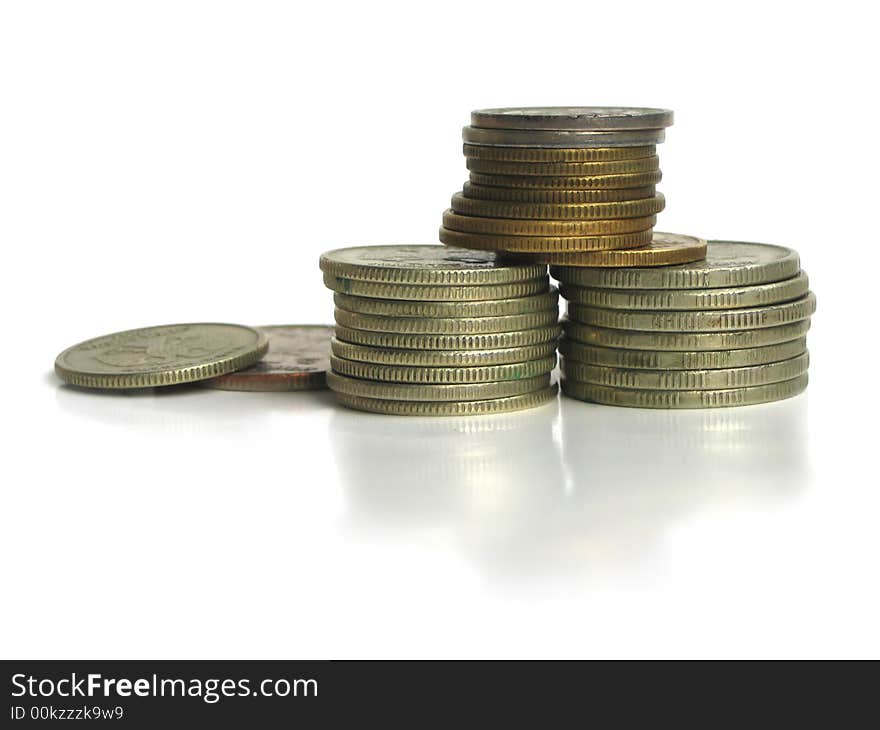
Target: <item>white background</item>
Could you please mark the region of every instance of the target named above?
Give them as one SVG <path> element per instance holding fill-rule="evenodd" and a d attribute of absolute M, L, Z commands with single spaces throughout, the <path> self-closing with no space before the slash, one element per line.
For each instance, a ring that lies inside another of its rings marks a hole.
<path fill-rule="evenodd" d="M 250 658 L 532 656 L 878 656 L 878 637 L 877 322 L 878 59 L 869 3 L 463 3 L 149 2 L 5 2 L 0 10 L 0 239 L 2 243 L 3 474 L 0 501 L 0 654 L 7 658 Z M 725 411 L 651 412 L 590 406 L 570 400 L 512 417 L 442 421 L 384 418 L 340 410 L 328 393 L 280 396 L 190 390 L 159 395 L 95 395 L 62 388 L 50 371 L 57 351 L 86 338 L 143 325 L 203 320 L 252 324 L 330 322 L 333 308 L 316 264 L 320 251 L 348 244 L 435 243 L 441 212 L 466 176 L 459 135 L 472 107 L 543 104 L 664 106 L 677 116 L 660 151 L 668 205 L 658 229 L 717 238 L 774 242 L 797 247 L 820 302 L 809 339 L 812 361 L 809 393 L 786 403 Z"/>

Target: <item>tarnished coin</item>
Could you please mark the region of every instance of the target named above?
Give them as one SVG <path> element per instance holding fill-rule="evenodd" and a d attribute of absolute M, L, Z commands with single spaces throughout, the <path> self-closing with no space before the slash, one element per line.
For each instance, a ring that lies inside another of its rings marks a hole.
<path fill-rule="evenodd" d="M 470 233 L 507 236 L 597 236 L 638 232 L 652 228 L 656 223 L 656 215 L 641 217 L 610 219 L 606 220 L 542 220 L 490 218 L 468 215 L 463 215 L 447 209 L 443 214 L 443 226 L 450 230 Z"/>
<path fill-rule="evenodd" d="M 554 277 L 569 284 L 581 286 L 621 289 L 703 289 L 750 286 L 784 280 L 796 276 L 800 269 L 799 256 L 792 249 L 768 244 L 725 241 L 709 241 L 704 259 L 687 264 L 657 268 L 602 269 L 554 267 L 551 272 Z"/>
<path fill-rule="evenodd" d="M 420 285 L 390 284 L 385 283 L 351 280 L 324 274 L 324 285 L 333 291 L 354 296 L 390 300 L 454 302 L 509 299 L 546 293 L 550 290 L 549 277 L 545 273 L 539 278 L 506 284 L 470 286 Z"/>
<path fill-rule="evenodd" d="M 266 336 L 255 329 L 238 325 L 217 323 L 194 323 L 159 326 L 125 331 L 85 341 L 62 352 L 55 361 L 55 371 L 60 378 L 69 384 L 96 389 L 121 389 L 166 386 L 203 380 L 252 365 L 265 354 L 268 344 Z"/>
<path fill-rule="evenodd" d="M 386 245 L 346 248 L 326 252 L 320 256 L 320 268 L 325 274 L 350 280 L 413 285 L 495 285 L 526 281 L 543 276 L 546 272 L 542 266 L 501 262 L 496 254 L 452 249 L 435 245 Z"/>
<path fill-rule="evenodd" d="M 566 359 L 594 365 L 622 368 L 658 370 L 698 370 L 747 367 L 786 360 L 800 355 L 806 351 L 806 337 L 800 337 L 790 341 L 762 347 L 724 350 L 676 352 L 672 351 L 623 349 L 586 345 L 564 337 L 559 344 L 559 353 Z"/>
<path fill-rule="evenodd" d="M 478 334 L 526 330 L 555 324 L 558 319 L 558 313 L 556 309 L 513 315 L 468 318 L 460 317 L 438 318 L 374 316 L 342 310 L 337 308 L 334 313 L 337 324 L 347 328 L 380 332 L 404 334 L 428 334 L 445 335 Z"/>
<path fill-rule="evenodd" d="M 359 410 L 391 415 L 420 416 L 463 416 L 486 415 L 522 410 L 540 406 L 555 400 L 559 386 L 553 386 L 521 395 L 493 399 L 458 402 L 434 402 L 400 401 L 359 397 L 340 393 L 336 394 L 339 404 Z"/>
<path fill-rule="evenodd" d="M 654 185 L 637 188 L 584 190 L 565 190 L 491 187 L 465 182 L 462 190 L 464 197 L 486 200 L 492 200 L 517 203 L 536 203 L 553 204 L 610 202 L 651 198 L 657 194 Z"/>
<path fill-rule="evenodd" d="M 486 350 L 415 350 L 393 349 L 357 345 L 333 339 L 331 343 L 333 354 L 344 359 L 377 364 L 413 367 L 480 367 L 516 363 L 553 357 L 556 351 L 556 344 L 555 340 L 535 345 Z"/>
<path fill-rule="evenodd" d="M 483 145 L 509 147 L 557 147 L 566 148 L 615 147 L 619 146 L 638 147 L 658 144 L 665 140 L 665 131 L 661 129 L 611 131 L 577 131 L 491 129 L 468 126 L 462 129 L 462 138 L 464 142 L 473 145 Z"/>
<path fill-rule="evenodd" d="M 542 259 L 556 255 L 582 255 L 574 252 L 588 252 L 599 253 L 614 249 L 624 248 L 628 251 L 633 247 L 648 245 L 652 240 L 652 233 L 651 229 L 629 233 L 614 234 L 599 236 L 524 236 L 479 234 L 453 231 L 441 226 L 439 233 L 439 238 L 441 242 L 452 246 L 501 251 L 511 254 L 534 254 Z M 555 252 L 568 252 L 565 254 L 559 254 Z"/>
<path fill-rule="evenodd" d="M 706 241 L 697 237 L 654 231 L 651 240 L 641 247 L 620 250 L 592 251 L 580 253 L 541 253 L 529 258 L 551 264 L 564 264 L 566 269 L 582 266 L 601 267 L 664 266 L 698 260 L 705 256 Z"/>
<path fill-rule="evenodd" d="M 667 370 L 631 369 L 592 365 L 564 358 L 561 363 L 563 377 L 574 381 L 598 384 L 618 388 L 654 390 L 715 390 L 759 386 L 793 379 L 807 372 L 809 361 L 808 352 L 787 360 L 759 365 L 735 368 L 691 370 Z"/>
<path fill-rule="evenodd" d="M 693 310 L 730 309 L 765 306 L 794 300 L 804 296 L 809 290 L 809 281 L 806 273 L 802 272 L 787 280 L 758 285 L 717 289 L 654 289 L 650 290 L 593 288 L 562 284 L 560 288 L 563 296 L 570 302 L 582 305 L 618 309 L 663 311 L 661 310 Z"/>
<path fill-rule="evenodd" d="M 544 176 L 559 177 L 585 177 L 599 175 L 628 174 L 659 171 L 659 157 L 655 155 L 630 160 L 585 162 L 521 162 L 477 159 L 469 158 L 466 162 L 467 169 L 473 172 L 500 175 Z"/>
<path fill-rule="evenodd" d="M 498 365 L 465 367 L 417 367 L 367 363 L 332 356 L 331 361 L 333 371 L 342 375 L 365 380 L 396 383 L 433 384 L 461 384 L 484 383 L 527 379 L 552 372 L 556 365 L 556 355 L 538 360 Z"/>
<path fill-rule="evenodd" d="M 451 302 L 388 300 L 354 296 L 338 293 L 333 294 L 335 305 L 340 309 L 364 314 L 391 317 L 423 317 L 434 318 L 461 317 L 465 318 L 515 315 L 548 310 L 556 311 L 558 307 L 558 292 L 554 287 L 548 293 L 507 299 L 466 302 Z"/>
<path fill-rule="evenodd" d="M 652 198 L 601 203 L 546 204 L 540 203 L 514 203 L 467 198 L 461 193 L 456 193 L 451 200 L 451 207 L 457 214 L 498 218 L 568 220 L 632 218 L 655 215 L 665 208 L 665 198 L 659 192 Z"/>
<path fill-rule="evenodd" d="M 638 159 L 655 155 L 657 148 L 653 145 L 637 147 L 587 148 L 540 148 L 484 146 L 463 144 L 463 154 L 468 158 L 475 159 L 520 162 L 596 162 Z"/>
<path fill-rule="evenodd" d="M 672 125 L 674 117 L 672 110 L 651 108 L 621 107 L 563 107 L 550 107 L 498 108 L 476 110 L 471 113 L 471 123 L 473 127 L 496 129 L 551 130 L 650 130 L 661 129 Z"/>
<path fill-rule="evenodd" d="M 797 395 L 805 390 L 809 376 L 805 374 L 791 380 L 760 386 L 718 390 L 666 391 L 626 389 L 583 383 L 571 380 L 563 380 L 561 386 L 564 394 L 576 399 L 610 405 L 641 408 L 709 408 L 742 406 L 777 401 Z"/>
<path fill-rule="evenodd" d="M 625 330 L 591 326 L 564 319 L 562 325 L 568 338 L 584 344 L 623 349 L 678 352 L 732 350 L 759 348 L 795 340 L 806 335 L 810 327 L 809 319 L 774 327 L 727 332 L 658 332 Z"/>
<path fill-rule="evenodd" d="M 340 326 L 336 327 L 336 338 L 344 342 L 378 348 L 414 350 L 468 350 L 493 350 L 532 346 L 556 341 L 561 333 L 561 328 L 559 324 L 514 332 L 503 332 L 480 334 L 450 335 L 424 335 L 402 334 L 361 330 Z"/>
<path fill-rule="evenodd" d="M 515 396 L 547 388 L 550 384 L 550 374 L 518 380 L 471 384 L 395 384 L 356 379 L 340 375 L 331 370 L 327 376 L 328 385 L 333 390 L 347 395 L 388 400 L 415 401 L 468 401 Z"/>
<path fill-rule="evenodd" d="M 652 172 L 584 177 L 563 177 L 495 175 L 471 172 L 468 177 L 471 183 L 482 186 L 524 189 L 592 190 L 597 189 L 625 189 L 656 185 L 662 180 L 662 172 L 658 170 Z"/>
<path fill-rule="evenodd" d="M 329 369 L 330 343 L 335 327 L 325 325 L 278 325 L 257 328 L 268 337 L 269 349 L 263 359 L 247 368 L 204 381 L 204 385 L 217 389 L 240 391 L 300 391 L 326 388 L 326 373 Z"/>
<path fill-rule="evenodd" d="M 646 331 L 692 332 L 747 330 L 782 325 L 809 318 L 816 311 L 816 296 L 811 292 L 800 299 L 776 305 L 732 310 L 706 310 L 653 312 L 606 309 L 568 304 L 569 318 L 581 323 L 602 327 Z"/>

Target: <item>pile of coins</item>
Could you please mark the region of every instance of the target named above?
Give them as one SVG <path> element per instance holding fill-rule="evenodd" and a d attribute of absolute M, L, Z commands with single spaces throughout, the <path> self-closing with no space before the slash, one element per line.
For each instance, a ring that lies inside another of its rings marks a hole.
<path fill-rule="evenodd" d="M 319 258 L 325 285 L 334 292 L 336 330 L 327 382 L 343 405 L 366 411 L 404 415 L 470 415 L 511 411 L 536 406 L 553 399 L 558 388 L 550 382 L 556 363 L 556 344 L 561 331 L 558 321 L 558 293 L 551 287 L 545 265 L 500 262 L 495 254 L 435 246 L 369 246 L 328 251 Z"/>
<path fill-rule="evenodd" d="M 563 339 L 560 346 L 563 393 L 576 399 L 621 406 L 660 408 L 703 408 L 754 404 L 783 399 L 800 393 L 807 385 L 808 356 L 805 338 L 816 303 L 806 274 L 800 270 L 799 256 L 791 249 L 763 244 L 714 241 L 708 243 L 706 260 L 682 265 L 652 268 L 604 268 L 551 267 L 551 274 L 560 281 L 560 292 L 568 302 Z"/>
<path fill-rule="evenodd" d="M 532 260 L 565 265 L 603 266 L 608 260 L 627 261 L 618 257 L 608 258 L 608 252 L 643 248 L 650 244 L 657 214 L 664 209 L 665 199 L 654 187 L 662 179 L 655 145 L 664 140 L 664 128 L 672 124 L 672 111 L 658 109 L 573 107 L 477 110 L 471 114 L 471 126 L 463 128 L 464 150 L 471 179 L 452 199 L 451 208 L 445 212 L 439 240 L 448 245 L 526 255 Z"/>

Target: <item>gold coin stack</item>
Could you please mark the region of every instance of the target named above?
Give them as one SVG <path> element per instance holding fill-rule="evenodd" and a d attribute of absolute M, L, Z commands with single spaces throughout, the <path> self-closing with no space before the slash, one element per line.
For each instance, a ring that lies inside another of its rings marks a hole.
<path fill-rule="evenodd" d="M 708 244 L 706 260 L 682 265 L 651 268 L 551 267 L 551 274 L 560 281 L 560 291 L 568 303 L 560 349 L 563 393 L 577 399 L 613 405 L 652 408 L 702 408 L 744 405 L 778 400 L 796 395 L 806 388 L 809 357 L 805 337 L 817 302 L 795 251 L 785 247 L 714 240 Z"/>
<path fill-rule="evenodd" d="M 540 405 L 554 398 L 558 387 L 550 381 L 556 362 L 556 346 L 561 330 L 558 320 L 558 293 L 550 284 L 546 266 L 519 262 L 501 263 L 495 254 L 436 246 L 368 246 L 327 251 L 320 259 L 325 285 L 334 291 L 336 328 L 327 383 L 343 405 L 371 412 L 402 415 L 473 415 L 513 411 Z"/>

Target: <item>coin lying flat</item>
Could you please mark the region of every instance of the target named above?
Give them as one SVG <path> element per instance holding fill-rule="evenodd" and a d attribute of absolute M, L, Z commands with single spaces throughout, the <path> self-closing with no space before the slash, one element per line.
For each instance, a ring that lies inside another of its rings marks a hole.
<path fill-rule="evenodd" d="M 558 255 L 583 255 L 578 252 L 589 252 L 597 255 L 611 249 L 625 249 L 629 251 L 635 246 L 647 246 L 652 240 L 652 233 L 651 229 L 629 233 L 589 236 L 548 236 L 499 235 L 468 233 L 441 227 L 439 231 L 439 241 L 452 246 L 501 251 L 511 254 L 535 254 L 542 259 Z M 567 252 L 558 254 L 554 252 Z"/>
<path fill-rule="evenodd" d="M 404 334 L 368 331 L 341 326 L 336 327 L 336 338 L 344 342 L 365 346 L 379 348 L 413 350 L 495 350 L 536 345 L 556 341 L 561 333 L 561 326 L 557 324 L 521 331 L 478 334 L 439 335 L 425 334 Z"/>
<path fill-rule="evenodd" d="M 369 363 L 410 367 L 482 367 L 523 362 L 553 357 L 556 351 L 556 344 L 555 340 L 540 344 L 500 349 L 478 350 L 419 350 L 387 349 L 358 345 L 333 339 L 331 343 L 333 354 L 341 358 Z"/>
<path fill-rule="evenodd" d="M 194 323 L 159 326 L 125 331 L 85 341 L 62 352 L 55 361 L 55 371 L 62 380 L 73 385 L 101 389 L 116 389 L 154 387 L 200 381 L 252 365 L 265 354 L 268 344 L 266 336 L 255 329 L 233 324 L 209 323 Z"/>
<path fill-rule="evenodd" d="M 584 190 L 566 190 L 492 187 L 465 182 L 462 192 L 465 197 L 484 200 L 492 200 L 516 203 L 535 203 L 554 204 L 610 202 L 651 198 L 657 194 L 653 185 L 636 188 Z"/>
<path fill-rule="evenodd" d="M 451 209 L 460 215 L 483 216 L 493 218 L 508 218 L 564 220 L 633 218 L 655 215 L 665 208 L 665 197 L 658 193 L 652 198 L 601 203 L 546 204 L 538 203 L 514 203 L 467 198 L 461 193 L 456 193 L 451 200 Z"/>
<path fill-rule="evenodd" d="M 558 386 L 554 385 L 543 389 L 520 395 L 501 398 L 459 402 L 437 402 L 401 401 L 367 398 L 340 393 L 336 394 L 339 404 L 359 410 L 391 415 L 422 416 L 461 416 L 484 415 L 522 410 L 532 408 L 553 401 L 558 391 Z"/>
<path fill-rule="evenodd" d="M 490 129 L 470 126 L 462 128 L 462 140 L 467 144 L 509 147 L 557 147 L 566 148 L 630 146 L 634 147 L 653 145 L 663 142 L 665 138 L 665 130 L 659 129 L 608 131 L 579 131 Z"/>
<path fill-rule="evenodd" d="M 705 259 L 690 263 L 662 268 L 613 270 L 601 269 L 554 267 L 551 272 L 556 279 L 580 286 L 621 289 L 702 289 L 750 286 L 784 280 L 796 276 L 800 269 L 799 256 L 790 248 L 768 244 L 712 240 L 708 242 Z"/>
<path fill-rule="evenodd" d="M 582 305 L 618 309 L 641 310 L 693 310 L 730 309 L 765 306 L 798 299 L 809 292 L 809 281 L 806 273 L 802 272 L 792 278 L 767 284 L 717 289 L 656 289 L 650 290 L 589 288 L 563 284 L 560 289 L 563 296 L 570 302 Z"/>
<path fill-rule="evenodd" d="M 662 172 L 658 171 L 640 173 L 581 177 L 518 176 L 508 175 L 495 175 L 471 172 L 468 180 L 473 184 L 492 187 L 534 189 L 584 190 L 603 189 L 625 189 L 656 185 L 662 180 Z"/>
<path fill-rule="evenodd" d="M 816 296 L 811 292 L 800 299 L 776 305 L 734 310 L 709 310 L 646 312 L 595 308 L 568 303 L 569 318 L 582 323 L 602 327 L 646 331 L 692 332 L 746 330 L 777 326 L 809 318 L 816 310 Z"/>
<path fill-rule="evenodd" d="M 222 390 L 245 391 L 296 391 L 322 389 L 326 388 L 326 373 L 330 368 L 330 341 L 334 332 L 334 326 L 318 325 L 277 325 L 257 328 L 268 337 L 269 345 L 267 354 L 258 362 L 244 369 L 204 381 L 203 385 Z"/>
<path fill-rule="evenodd" d="M 331 360 L 333 371 L 341 375 L 366 380 L 396 383 L 431 384 L 461 384 L 484 383 L 526 379 L 549 373 L 556 367 L 556 355 L 538 360 L 498 365 L 465 367 L 415 367 L 365 363 L 333 356 Z"/>
<path fill-rule="evenodd" d="M 705 256 L 706 241 L 696 237 L 654 231 L 651 240 L 646 244 L 638 248 L 615 250 L 591 251 L 579 253 L 540 253 L 530 258 L 549 264 L 564 265 L 566 269 L 583 266 L 588 267 L 604 267 L 663 266 L 699 260 Z M 570 279 L 561 279 L 569 283 Z"/>
<path fill-rule="evenodd" d="M 468 401 L 515 396 L 547 388 L 550 384 L 550 374 L 518 380 L 471 384 L 405 384 L 385 383 L 346 377 L 332 371 L 327 374 L 328 385 L 333 390 L 347 395 L 388 400 L 415 401 Z"/>
<path fill-rule="evenodd" d="M 805 374 L 791 380 L 760 386 L 719 390 L 667 391 L 626 389 L 590 384 L 569 380 L 563 380 L 561 386 L 564 394 L 576 399 L 617 406 L 644 408 L 704 408 L 731 407 L 763 403 L 780 400 L 794 396 L 806 389 L 809 375 Z"/>
<path fill-rule="evenodd" d="M 335 317 L 337 324 L 347 328 L 379 332 L 405 334 L 430 334 L 443 335 L 476 334 L 521 331 L 555 324 L 558 319 L 558 313 L 556 309 L 513 315 L 468 318 L 460 317 L 436 318 L 375 316 L 335 309 Z"/>
<path fill-rule="evenodd" d="M 495 254 L 453 249 L 441 246 L 397 245 L 352 247 L 325 252 L 320 258 L 320 268 L 325 274 L 350 280 L 415 285 L 495 285 L 526 281 L 543 276 L 546 272 L 542 266 L 504 263 Z"/>
<path fill-rule="evenodd" d="M 655 155 L 657 150 L 656 146 L 599 148 L 577 148 L 573 149 L 484 146 L 463 144 L 463 154 L 468 158 L 475 159 L 520 162 L 596 162 L 638 159 Z"/>
<path fill-rule="evenodd" d="M 506 284 L 473 286 L 469 285 L 456 286 L 448 285 L 411 285 L 351 280 L 324 274 L 324 285 L 333 291 L 354 296 L 390 300 L 455 302 L 509 299 L 547 293 L 550 289 L 549 280 L 545 272 L 540 278 Z"/>
<path fill-rule="evenodd" d="M 548 293 L 507 299 L 459 302 L 390 300 L 351 296 L 336 292 L 334 296 L 335 306 L 342 310 L 370 315 L 393 317 L 418 317 L 437 318 L 460 317 L 467 318 L 512 315 L 551 310 L 556 310 L 558 306 L 558 291 L 553 287 Z"/>
<path fill-rule="evenodd" d="M 656 215 L 641 217 L 624 218 L 601 220 L 542 220 L 490 218 L 458 214 L 450 209 L 443 212 L 442 224 L 448 230 L 470 233 L 507 236 L 598 236 L 639 232 L 652 228 L 656 223 Z"/>
<path fill-rule="evenodd" d="M 480 128 L 559 130 L 590 130 L 661 129 L 672 125 L 674 117 L 672 110 L 649 108 L 623 107 L 551 107 L 497 108 L 476 110 L 471 113 L 471 125 Z"/>
<path fill-rule="evenodd" d="M 679 352 L 671 351 L 623 349 L 586 345 L 565 337 L 559 344 L 559 353 L 566 359 L 594 365 L 622 368 L 656 370 L 699 370 L 747 367 L 786 360 L 806 353 L 806 337 L 801 337 L 784 343 L 752 348 L 706 351 L 689 351 Z"/>
<path fill-rule="evenodd" d="M 478 159 L 469 158 L 466 163 L 467 170 L 475 172 L 499 175 L 548 176 L 557 177 L 573 177 L 651 172 L 659 170 L 659 157 L 655 155 L 650 157 L 643 157 L 629 160 L 586 162 L 522 162 Z"/>
<path fill-rule="evenodd" d="M 728 332 L 681 332 L 639 331 L 590 326 L 563 318 L 562 325 L 568 338 L 584 344 L 623 349 L 678 352 L 732 350 L 758 348 L 787 342 L 803 337 L 809 330 L 811 320 L 807 319 L 779 326 Z"/>

